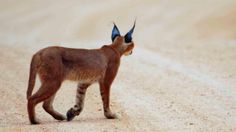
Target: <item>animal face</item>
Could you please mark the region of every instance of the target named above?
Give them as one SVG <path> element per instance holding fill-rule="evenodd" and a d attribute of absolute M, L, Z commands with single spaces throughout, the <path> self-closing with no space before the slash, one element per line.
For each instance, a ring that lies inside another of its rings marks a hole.
<path fill-rule="evenodd" d="M 115 24 L 114 22 L 114 26 L 112 32 L 111 38 L 113 43 L 115 43 L 117 46 L 118 44 L 118 46 L 122 52 L 122 54 L 127 55 L 125 56 L 133 54 L 132 53 L 133 47 L 134 49 L 134 44 L 132 40 L 132 36 L 135 26 L 135 21 L 134 24 L 131 30 L 128 32 L 123 36 L 121 36 L 118 28 Z"/>

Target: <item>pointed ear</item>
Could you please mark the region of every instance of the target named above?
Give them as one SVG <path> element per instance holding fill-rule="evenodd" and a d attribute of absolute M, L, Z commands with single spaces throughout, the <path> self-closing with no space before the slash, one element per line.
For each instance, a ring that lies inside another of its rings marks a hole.
<path fill-rule="evenodd" d="M 135 27 L 136 21 L 136 19 L 134 23 L 134 24 L 131 30 L 124 36 L 126 44 L 127 43 L 128 43 L 132 41 L 132 35 Z"/>
<path fill-rule="evenodd" d="M 120 34 L 119 30 L 115 24 L 114 22 L 114 27 L 113 28 L 111 38 L 113 43 L 115 39 L 117 36 L 120 36 Z"/>

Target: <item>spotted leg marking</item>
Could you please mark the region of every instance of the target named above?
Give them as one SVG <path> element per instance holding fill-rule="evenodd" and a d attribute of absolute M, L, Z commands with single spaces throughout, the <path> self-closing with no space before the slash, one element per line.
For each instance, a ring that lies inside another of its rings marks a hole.
<path fill-rule="evenodd" d="M 79 115 L 83 109 L 84 105 L 84 100 L 87 88 L 90 84 L 78 84 L 78 86 L 76 96 L 76 105 L 75 103 L 74 107 L 70 108 L 67 112 L 67 121 L 71 121 L 74 117 Z"/>

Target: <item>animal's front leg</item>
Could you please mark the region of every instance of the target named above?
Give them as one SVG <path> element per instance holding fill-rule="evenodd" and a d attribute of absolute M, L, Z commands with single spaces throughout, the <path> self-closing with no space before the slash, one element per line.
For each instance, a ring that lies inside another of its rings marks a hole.
<path fill-rule="evenodd" d="M 87 88 L 90 84 L 78 84 L 78 86 L 76 96 L 76 104 L 73 106 L 75 107 L 73 107 L 67 111 L 67 121 L 69 121 L 73 119 L 74 117 L 79 115 L 83 109 L 84 105 L 84 100 Z"/>
<path fill-rule="evenodd" d="M 105 84 L 101 82 L 100 85 L 100 90 L 103 103 L 104 114 L 106 118 L 110 119 L 114 119 L 117 118 L 116 114 L 112 113 L 110 109 L 109 102 L 110 104 L 110 85 L 112 84 Z"/>

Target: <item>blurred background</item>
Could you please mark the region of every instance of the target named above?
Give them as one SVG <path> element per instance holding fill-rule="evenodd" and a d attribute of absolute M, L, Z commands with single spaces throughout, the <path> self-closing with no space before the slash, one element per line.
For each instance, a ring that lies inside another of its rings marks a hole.
<path fill-rule="evenodd" d="M 83 123 L 79 127 L 88 130 L 112 130 L 119 131 L 123 130 L 130 131 L 144 130 L 153 131 L 174 131 L 178 130 L 209 131 L 236 131 L 236 53 L 236 0 L 230 0 L 122 0 L 116 1 L 106 0 L 102 1 L 86 0 L 0 0 L 0 69 L 1 73 L 0 78 L 0 91 L 2 98 L 0 105 L 0 125 L 2 129 L 9 130 L 36 129 L 28 125 L 25 95 L 27 84 L 30 59 L 33 54 L 40 49 L 49 46 L 62 46 L 76 48 L 98 48 L 105 44 L 111 44 L 111 32 L 114 21 L 123 35 L 133 26 L 133 22 L 137 18 L 136 27 L 133 36 L 135 47 L 132 56 L 123 58 L 119 73 L 113 85 L 112 98 L 113 110 L 121 115 L 119 120 L 110 122 L 102 118 L 101 103 L 97 86 L 87 94 L 89 104 L 81 118 L 76 119 Z M 54 106 L 63 113 L 73 105 L 75 88 L 68 89 L 72 84 L 66 82 L 58 96 Z M 39 117 L 45 122 L 50 121 L 51 125 L 36 126 L 37 130 L 66 130 L 71 127 L 75 132 L 79 129 L 76 122 L 72 123 L 53 123 L 52 119 L 43 110 L 39 110 Z M 95 124 L 94 128 L 87 127 Z"/>

